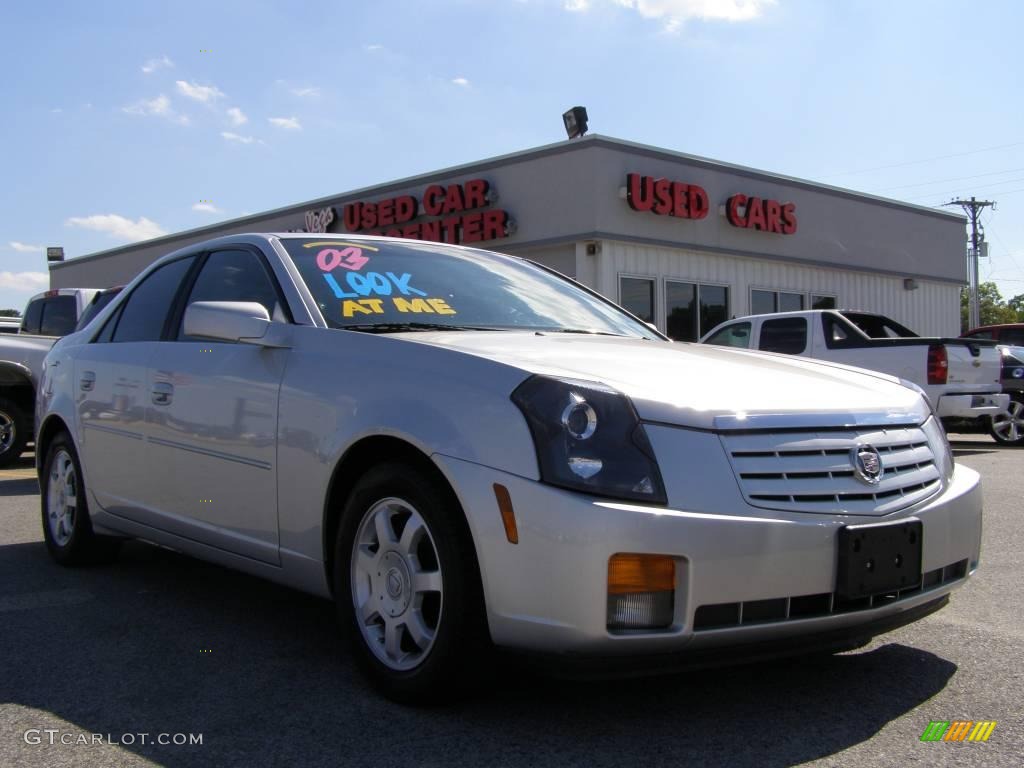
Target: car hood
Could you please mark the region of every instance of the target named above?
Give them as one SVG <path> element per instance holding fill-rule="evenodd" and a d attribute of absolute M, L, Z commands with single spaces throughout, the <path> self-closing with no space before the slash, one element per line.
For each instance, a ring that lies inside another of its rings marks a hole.
<path fill-rule="evenodd" d="M 525 372 L 603 382 L 630 397 L 642 419 L 708 429 L 754 427 L 797 414 L 799 426 L 835 426 L 860 423 L 920 423 L 927 418 L 928 408 L 920 394 L 889 375 L 789 356 L 704 345 L 616 337 L 550 333 L 492 332 L 444 332 L 402 334 L 410 341 L 444 347 L 518 367 Z"/>

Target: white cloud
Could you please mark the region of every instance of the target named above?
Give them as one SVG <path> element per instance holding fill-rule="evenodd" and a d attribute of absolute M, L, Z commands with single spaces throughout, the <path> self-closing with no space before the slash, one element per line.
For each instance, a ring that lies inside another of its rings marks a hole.
<path fill-rule="evenodd" d="M 0 288 L 18 291 L 30 291 L 35 292 L 49 287 L 49 275 L 44 272 L 18 272 L 2 271 L 0 274 Z"/>
<path fill-rule="evenodd" d="M 305 87 L 295 88 L 291 89 L 292 94 L 301 97 L 319 97 L 321 94 L 319 88 L 314 86 L 307 86 Z"/>
<path fill-rule="evenodd" d="M 59 114 L 63 112 L 63 108 L 54 108 L 49 111 L 54 114 Z"/>
<path fill-rule="evenodd" d="M 223 210 L 218 208 L 214 204 L 206 202 L 199 202 L 192 205 L 192 210 L 194 211 L 206 213 L 223 213 Z"/>
<path fill-rule="evenodd" d="M 220 98 L 224 97 L 224 93 L 214 86 L 205 86 L 182 80 L 177 80 L 176 85 L 179 93 L 191 99 L 205 103 L 210 103 Z"/>
<path fill-rule="evenodd" d="M 141 71 L 144 73 L 149 74 L 160 68 L 169 68 L 174 66 L 174 62 L 165 55 L 164 56 L 147 60 L 141 67 Z"/>
<path fill-rule="evenodd" d="M 364 46 L 365 51 L 373 52 L 381 50 L 385 47 L 380 44 L 369 44 Z"/>
<path fill-rule="evenodd" d="M 691 20 L 740 22 L 751 20 L 761 16 L 766 9 L 776 4 L 776 0 L 602 0 L 605 4 L 609 3 L 635 11 L 644 18 L 660 20 L 666 32 L 677 33 L 684 22 Z M 563 7 L 566 11 L 579 12 L 589 11 L 593 4 L 592 0 L 564 0 Z"/>
<path fill-rule="evenodd" d="M 233 107 L 227 110 L 227 114 L 233 125 L 238 126 L 242 125 L 248 122 L 248 118 L 240 108 L 236 107 Z"/>
<path fill-rule="evenodd" d="M 277 117 L 268 118 L 269 122 L 275 126 L 289 130 L 301 130 L 301 125 L 298 119 L 294 116 L 289 118 Z"/>
<path fill-rule="evenodd" d="M 134 221 L 126 217 L 115 214 L 99 214 L 85 217 L 70 217 L 65 222 L 66 226 L 78 227 L 106 233 L 115 238 L 132 242 L 154 238 L 164 235 L 166 231 L 154 222 L 144 217 Z"/>
<path fill-rule="evenodd" d="M 249 144 L 258 143 L 263 144 L 263 141 L 251 136 L 245 136 L 229 131 L 222 131 L 221 135 L 224 139 L 244 144 Z"/>
<path fill-rule="evenodd" d="M 453 78 L 451 82 L 456 85 L 462 87 L 468 87 L 471 83 L 464 77 L 460 77 Z"/>
<path fill-rule="evenodd" d="M 122 111 L 128 114 L 143 116 L 158 116 L 186 126 L 190 122 L 188 117 L 177 113 L 170 105 L 170 100 L 165 94 L 161 94 L 152 100 L 142 100 L 126 107 L 122 107 Z"/>
<path fill-rule="evenodd" d="M 17 241 L 9 241 L 9 247 L 17 252 L 26 253 L 40 253 L 45 250 L 43 246 L 28 244 Z"/>

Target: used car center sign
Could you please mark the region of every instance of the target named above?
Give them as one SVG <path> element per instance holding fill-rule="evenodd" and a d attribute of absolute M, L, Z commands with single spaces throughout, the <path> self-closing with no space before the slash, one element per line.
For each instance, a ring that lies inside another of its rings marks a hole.
<path fill-rule="evenodd" d="M 626 199 L 633 210 L 696 220 L 706 218 L 710 207 L 708 193 L 698 185 L 627 173 Z M 798 228 L 794 204 L 742 194 L 733 194 L 725 202 L 725 214 L 728 222 L 735 227 L 788 235 L 794 234 Z"/>
<path fill-rule="evenodd" d="M 361 201 L 346 203 L 343 208 L 342 217 L 345 231 L 458 244 L 481 242 L 509 237 L 515 229 L 507 210 L 489 207 L 498 199 L 496 193 L 485 179 L 472 179 L 460 184 L 429 185 L 420 196 L 404 195 L 371 202 Z M 326 233 L 336 218 L 335 208 L 331 207 L 305 213 L 306 231 Z"/>

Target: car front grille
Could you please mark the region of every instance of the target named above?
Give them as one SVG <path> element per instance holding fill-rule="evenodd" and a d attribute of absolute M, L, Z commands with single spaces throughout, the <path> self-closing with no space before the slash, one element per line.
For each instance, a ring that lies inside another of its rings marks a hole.
<path fill-rule="evenodd" d="M 927 498 L 941 488 L 941 476 L 925 433 L 919 426 L 721 433 L 721 437 L 746 501 L 753 506 L 774 510 L 861 515 L 884 515 L 900 510 Z M 878 484 L 870 485 L 857 477 L 852 459 L 856 448 L 866 444 L 879 451 L 883 471 Z"/>
<path fill-rule="evenodd" d="M 824 593 L 741 602 L 700 605 L 694 614 L 694 632 L 770 623 L 778 623 L 801 619 L 816 618 L 882 607 L 946 585 L 966 577 L 969 562 L 965 559 L 925 573 L 920 581 L 912 587 L 901 590 L 881 593 L 853 600 L 843 600 L 835 593 Z"/>

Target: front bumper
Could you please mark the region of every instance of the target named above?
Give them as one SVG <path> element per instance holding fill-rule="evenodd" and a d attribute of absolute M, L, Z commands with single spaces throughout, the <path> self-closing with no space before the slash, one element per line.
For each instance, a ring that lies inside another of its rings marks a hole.
<path fill-rule="evenodd" d="M 978 473 L 959 465 L 946 489 L 928 501 L 883 518 L 777 512 L 736 504 L 737 514 L 721 514 L 603 500 L 563 490 L 458 459 L 434 455 L 460 498 L 476 545 L 492 638 L 497 645 L 530 651 L 610 656 L 687 653 L 752 643 L 784 643 L 786 639 L 833 633 L 860 638 L 873 626 L 899 625 L 901 615 L 933 603 L 964 583 L 977 566 L 980 554 L 982 500 Z M 895 520 L 913 516 L 923 523 L 922 571 L 934 576 L 923 589 L 869 607 L 723 627 L 694 628 L 698 607 L 832 593 L 835 587 L 838 529 L 846 524 Z M 614 632 L 607 629 L 607 569 L 610 556 L 622 552 L 670 555 L 676 559 L 675 619 L 670 628 L 654 631 Z M 493 489 L 495 482 L 508 487 L 516 515 L 519 544 L 507 541 Z M 735 496 L 734 488 L 720 490 L 720 498 Z M 716 480 L 698 475 L 704 484 Z"/>
<path fill-rule="evenodd" d="M 974 394 L 948 395 L 940 397 L 937 406 L 937 415 L 941 418 L 976 418 L 995 414 L 1006 411 L 1011 397 L 1007 394 L 990 394 Z"/>

